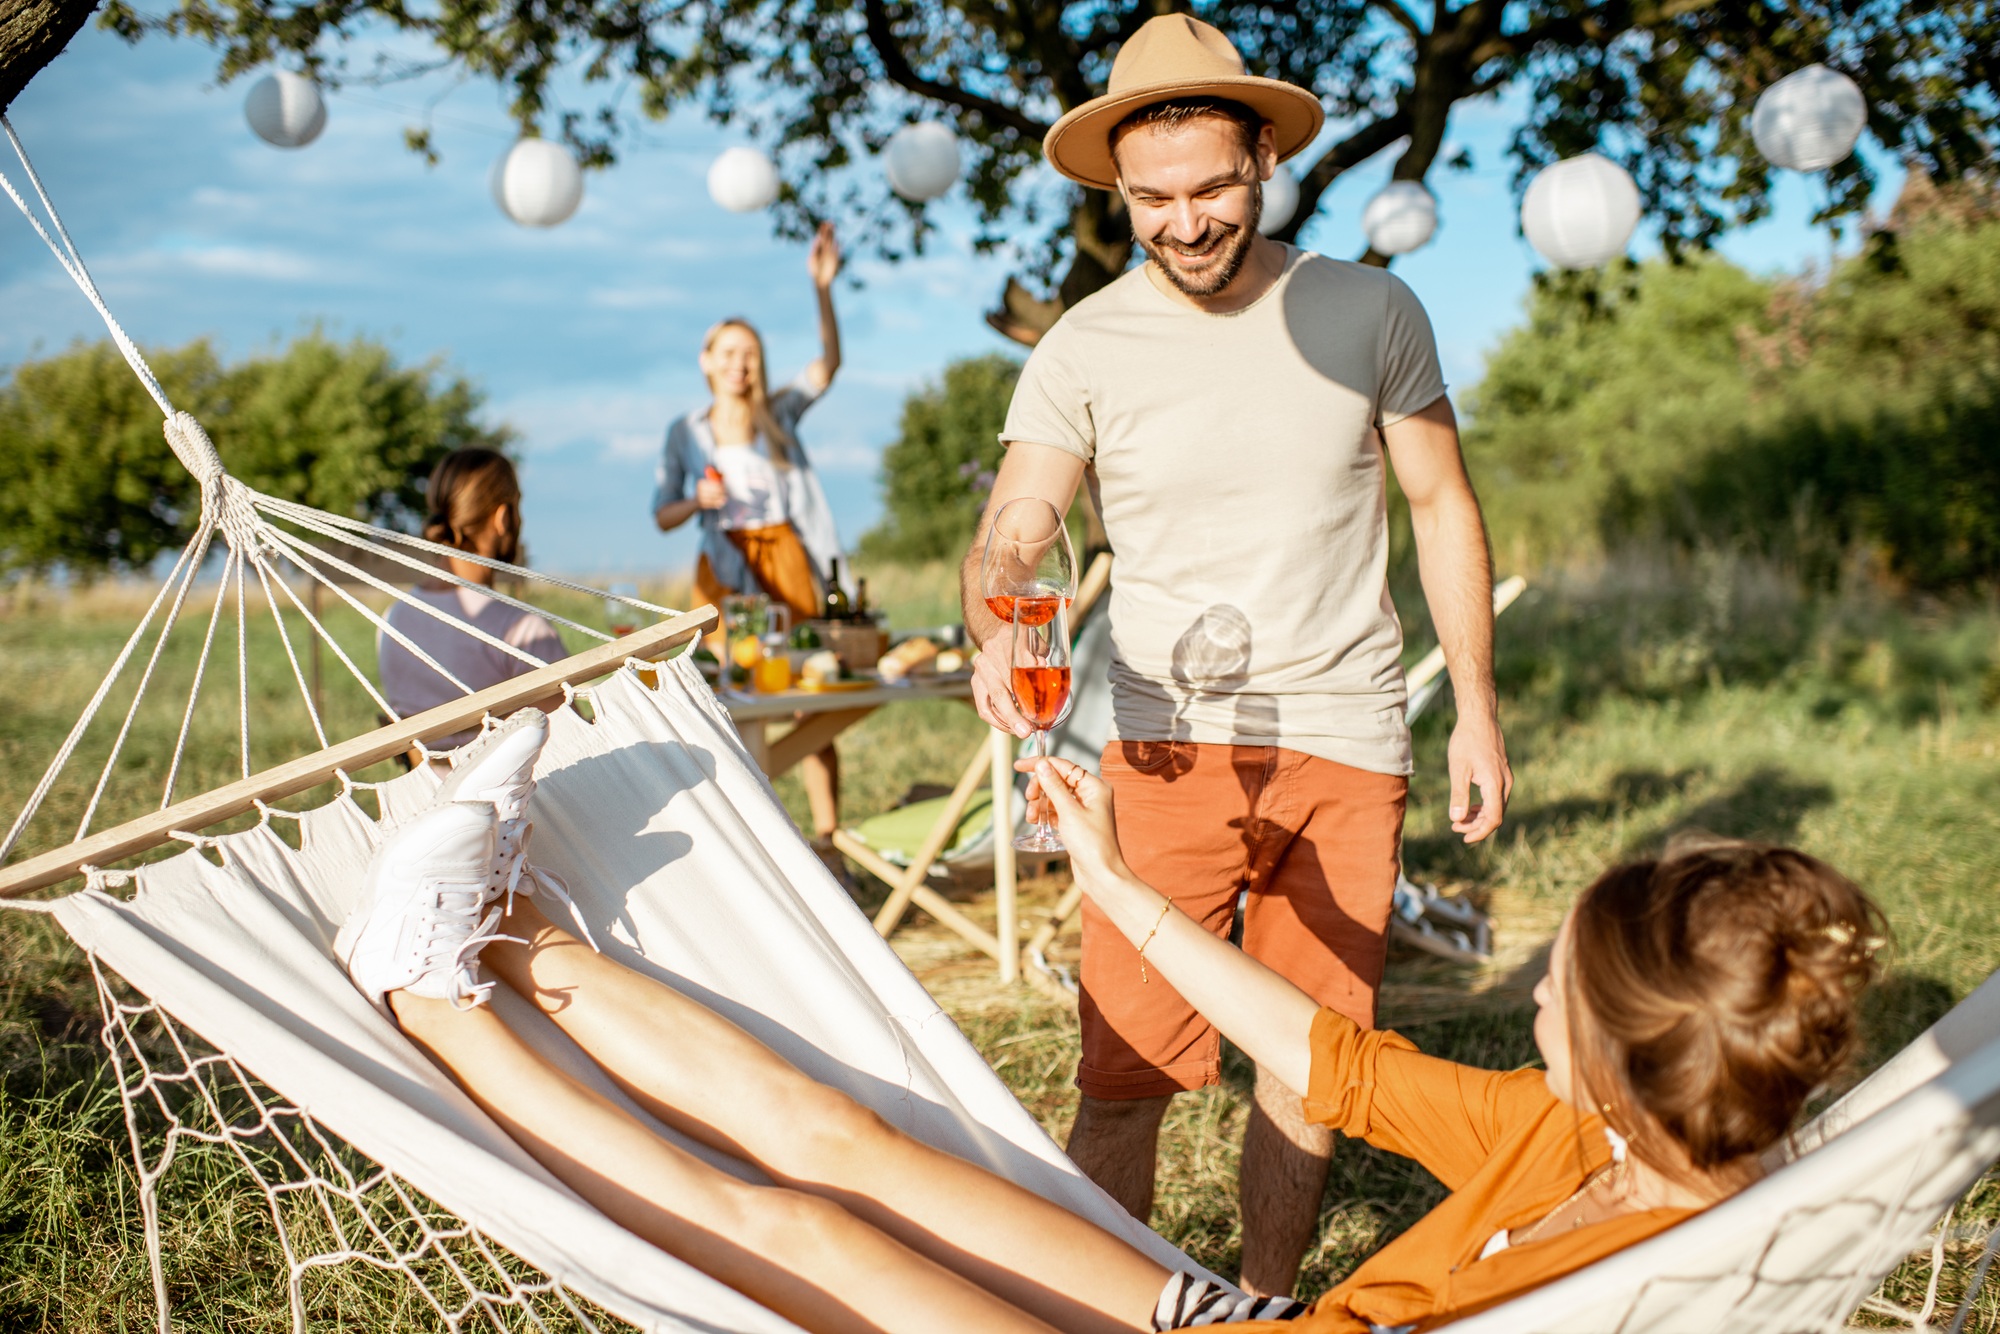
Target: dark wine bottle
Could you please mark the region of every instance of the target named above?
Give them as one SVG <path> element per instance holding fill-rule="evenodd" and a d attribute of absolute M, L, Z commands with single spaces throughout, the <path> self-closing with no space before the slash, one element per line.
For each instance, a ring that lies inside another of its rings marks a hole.
<path fill-rule="evenodd" d="M 867 592 L 867 581 L 865 577 L 857 578 L 857 585 L 853 611 L 853 618 L 857 621 L 868 621 L 870 617 Z"/>
<path fill-rule="evenodd" d="M 831 559 L 823 610 L 825 619 L 836 622 L 844 622 L 852 619 L 853 609 L 841 581 L 840 572 L 840 558 L 836 556 Z"/>

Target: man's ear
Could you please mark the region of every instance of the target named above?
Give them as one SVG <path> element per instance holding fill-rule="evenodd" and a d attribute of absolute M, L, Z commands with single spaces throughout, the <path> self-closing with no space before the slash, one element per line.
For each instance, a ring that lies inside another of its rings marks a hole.
<path fill-rule="evenodd" d="M 1260 181 L 1269 181 L 1275 173 L 1278 163 L 1276 149 L 1275 126 L 1267 121 L 1259 131 L 1256 146 L 1256 158 Z"/>

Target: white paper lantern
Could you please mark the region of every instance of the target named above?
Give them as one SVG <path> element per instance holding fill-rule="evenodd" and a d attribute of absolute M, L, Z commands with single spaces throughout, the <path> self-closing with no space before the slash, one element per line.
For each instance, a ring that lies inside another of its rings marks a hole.
<path fill-rule="evenodd" d="M 736 147 L 726 150 L 715 159 L 707 175 L 708 190 L 715 202 L 728 211 L 740 213 L 754 212 L 770 206 L 779 194 L 779 180 L 775 166 L 769 157 L 754 148 Z"/>
<path fill-rule="evenodd" d="M 945 194 L 958 179 L 962 165 L 959 143 L 954 133 L 942 124 L 928 122 L 906 125 L 891 136 L 885 151 L 885 174 L 892 190 L 905 199 L 916 202 L 933 200 Z"/>
<path fill-rule="evenodd" d="M 316 84 L 311 78 L 290 71 L 278 70 L 265 75 L 250 88 L 244 103 L 245 118 L 256 135 L 272 145 L 284 148 L 298 148 L 310 143 L 323 131 L 326 121 L 325 103 Z"/>
<path fill-rule="evenodd" d="M 1362 213 L 1362 228 L 1372 249 L 1383 255 L 1401 255 L 1418 249 L 1431 239 L 1437 226 L 1437 204 L 1427 188 L 1416 181 L 1392 181 L 1368 201 Z"/>
<path fill-rule="evenodd" d="M 583 196 L 583 176 L 576 158 L 565 145 L 540 138 L 523 138 L 496 162 L 490 179 L 495 202 L 510 219 L 522 226 L 544 228 L 553 227 L 573 216 Z"/>
<path fill-rule="evenodd" d="M 1625 169 L 1595 153 L 1587 153 L 1543 167 L 1529 183 L 1521 207 L 1522 227 L 1532 245 L 1544 258 L 1563 269 L 1595 268 L 1622 254 L 1637 224 L 1642 208 L 1636 184 Z"/>
<path fill-rule="evenodd" d="M 1867 120 L 1867 106 L 1860 88 L 1845 75 L 1820 64 L 1812 64 L 1775 82 L 1760 95 L 1752 112 L 1751 131 L 1758 150 L 1775 166 L 1797 171 L 1817 171 L 1841 161 L 1850 154 Z"/>
<path fill-rule="evenodd" d="M 1300 196 L 1297 180 L 1281 165 L 1274 172 L 1271 178 L 1263 183 L 1262 209 L 1258 223 L 1258 232 L 1268 235 L 1286 226 L 1295 214 Z"/>

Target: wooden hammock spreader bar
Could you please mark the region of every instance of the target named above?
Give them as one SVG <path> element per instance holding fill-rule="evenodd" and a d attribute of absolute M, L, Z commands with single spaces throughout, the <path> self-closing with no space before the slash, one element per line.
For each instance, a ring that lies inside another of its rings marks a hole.
<path fill-rule="evenodd" d="M 713 627 L 717 610 L 702 607 L 438 707 L 200 795 L 0 870 L 0 898 L 9 898 L 68 879 L 86 865 L 106 865 L 161 844 L 176 831 L 197 831 L 253 808 L 257 802 L 275 800 L 313 787 L 342 771 L 352 772 L 403 753 L 418 740 L 451 734 L 476 724 L 489 713 L 504 714 L 559 693 L 563 686 L 589 681 L 613 671 L 628 658 L 655 660 Z"/>

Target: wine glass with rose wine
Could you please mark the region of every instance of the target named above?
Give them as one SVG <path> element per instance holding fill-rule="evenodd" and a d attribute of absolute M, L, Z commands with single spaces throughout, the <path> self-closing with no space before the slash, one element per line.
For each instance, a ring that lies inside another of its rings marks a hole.
<path fill-rule="evenodd" d="M 1015 708 L 1036 728 L 1037 756 L 1047 759 L 1049 730 L 1068 716 L 1072 699 L 1071 649 L 1066 598 L 1048 595 L 1037 597 L 1017 596 L 1013 621 L 1010 681 Z M 1065 847 L 1051 822 L 1041 820 L 1013 840 L 1015 849 L 1032 852 L 1059 852 Z"/>
<path fill-rule="evenodd" d="M 1051 503 L 1035 497 L 1018 497 L 1001 507 L 990 526 L 982 559 L 982 595 L 990 612 L 1002 622 L 1013 623 L 1020 616 L 1045 616 L 1057 604 L 1066 610 L 1076 591 L 1075 556 L 1061 515 Z"/>

